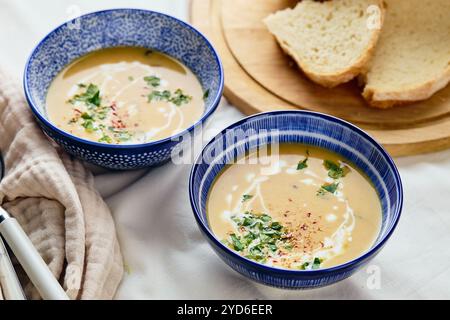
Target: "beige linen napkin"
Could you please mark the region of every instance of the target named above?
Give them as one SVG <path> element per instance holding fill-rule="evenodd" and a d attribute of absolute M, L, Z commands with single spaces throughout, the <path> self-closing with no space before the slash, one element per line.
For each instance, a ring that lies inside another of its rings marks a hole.
<path fill-rule="evenodd" d="M 38 127 L 25 101 L 20 87 L 9 78 L 0 69 L 0 150 L 3 154 L 6 170 L 5 176 L 0 183 L 0 204 L 13 216 L 17 219 L 53 273 L 62 283 L 70 298 L 93 299 L 109 299 L 113 297 L 123 275 L 123 264 L 114 224 L 110 211 L 94 187 L 92 174 L 81 163 L 54 146 Z M 37 292 L 26 279 L 25 292 L 29 298 L 40 298 Z"/>

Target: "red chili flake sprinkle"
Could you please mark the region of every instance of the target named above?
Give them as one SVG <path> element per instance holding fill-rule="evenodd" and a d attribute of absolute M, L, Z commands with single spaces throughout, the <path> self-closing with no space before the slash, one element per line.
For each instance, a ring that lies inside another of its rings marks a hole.
<path fill-rule="evenodd" d="M 113 102 L 112 103 L 110 106 L 111 109 L 115 111 L 116 109 L 116 104 L 117 103 Z"/>
<path fill-rule="evenodd" d="M 114 127 L 119 129 L 124 128 L 126 128 L 125 124 L 121 121 L 123 120 L 117 120 L 119 121 L 113 120 L 111 120 L 112 123 Z"/>
<path fill-rule="evenodd" d="M 73 109 L 73 110 L 78 113 L 82 114 L 83 112 L 76 108 Z"/>
<path fill-rule="evenodd" d="M 290 198 L 288 198 L 288 201 L 290 202 L 294 201 Z"/>
<path fill-rule="evenodd" d="M 307 213 L 307 217 L 311 217 L 311 213 L 309 213 L 311 212 Z"/>

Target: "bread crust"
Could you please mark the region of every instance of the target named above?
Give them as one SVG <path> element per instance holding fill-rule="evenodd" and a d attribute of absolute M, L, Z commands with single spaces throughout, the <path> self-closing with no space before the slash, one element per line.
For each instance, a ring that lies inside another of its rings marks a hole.
<path fill-rule="evenodd" d="M 300 59 L 292 48 L 275 34 L 273 33 L 278 43 L 284 52 L 293 58 L 299 67 L 310 80 L 327 88 L 332 88 L 349 81 L 358 76 L 361 72 L 365 70 L 367 63 L 369 62 L 375 51 L 376 45 L 380 36 L 382 27 L 375 32 L 374 31 L 366 49 L 359 58 L 353 65 L 333 73 L 317 73 L 312 70 L 304 63 Z M 385 17 L 385 4 L 383 0 L 378 0 L 378 5 L 381 11 L 381 26 L 383 25 Z"/>
<path fill-rule="evenodd" d="M 371 107 L 379 108 L 383 109 L 390 108 L 394 106 L 408 104 L 428 99 L 434 94 L 447 86 L 450 81 L 450 67 L 449 65 L 441 75 L 418 86 L 407 90 L 399 91 L 387 91 L 383 92 L 367 86 L 364 89 L 362 94 Z"/>

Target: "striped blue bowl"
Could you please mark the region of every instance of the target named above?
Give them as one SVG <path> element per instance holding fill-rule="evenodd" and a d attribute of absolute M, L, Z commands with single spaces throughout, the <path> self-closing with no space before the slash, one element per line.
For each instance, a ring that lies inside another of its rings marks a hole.
<path fill-rule="evenodd" d="M 25 68 L 24 83 L 25 94 L 31 109 L 44 132 L 70 154 L 97 165 L 112 169 L 134 169 L 158 165 L 169 160 L 173 149 L 185 138 L 193 133 L 195 127 L 199 126 L 217 109 L 223 90 L 224 78 L 221 62 L 216 52 L 208 40 L 198 31 L 186 23 L 167 15 L 151 11 L 136 9 L 111 9 L 87 14 L 63 24 L 52 31 L 38 44 L 31 54 Z M 205 102 L 205 110 L 203 116 L 189 128 L 171 137 L 150 143 L 129 145 L 109 145 L 79 138 L 59 129 L 48 120 L 45 101 L 48 89 L 55 76 L 71 61 L 95 50 L 118 46 L 137 46 L 156 50 L 167 54 L 177 59 L 192 70 L 199 80 L 204 90 L 209 90 L 209 94 Z"/>
<path fill-rule="evenodd" d="M 394 230 L 399 220 L 402 208 L 403 194 L 401 179 L 393 160 L 377 142 L 362 130 L 349 123 L 334 117 L 318 113 L 303 111 L 278 111 L 254 115 L 237 122 L 225 129 L 207 144 L 193 166 L 190 176 L 189 186 L 190 200 L 194 215 L 200 230 L 219 257 L 233 269 L 247 277 L 263 284 L 282 288 L 301 289 L 325 286 L 347 278 L 368 263 L 384 246 Z M 243 257 L 220 242 L 211 231 L 206 214 L 206 205 L 208 194 L 214 180 L 227 163 L 232 163 L 234 159 L 248 151 L 275 141 L 286 143 L 298 143 L 316 146 L 338 153 L 352 162 L 367 174 L 378 192 L 382 206 L 382 226 L 376 242 L 364 255 L 336 267 L 304 271 L 275 268 L 263 265 Z"/>

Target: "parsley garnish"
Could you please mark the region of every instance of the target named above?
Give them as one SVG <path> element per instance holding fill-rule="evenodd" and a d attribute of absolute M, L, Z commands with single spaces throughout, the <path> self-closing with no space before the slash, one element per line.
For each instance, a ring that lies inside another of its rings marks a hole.
<path fill-rule="evenodd" d="M 162 91 L 153 90 L 148 96 L 148 102 L 156 101 L 160 101 L 164 100 L 169 101 L 171 95 L 170 91 L 166 90 Z"/>
<path fill-rule="evenodd" d="M 228 239 L 223 242 L 234 250 L 241 251 L 244 256 L 257 262 L 264 263 L 267 259 L 277 253 L 280 248 L 292 248 L 292 246 L 287 239 L 287 234 L 282 225 L 278 221 L 273 221 L 270 216 L 265 214 L 261 215 L 257 215 L 247 212 L 241 217 L 232 217 L 232 221 L 237 225 L 239 232 L 238 234 L 234 233 L 229 235 Z"/>
<path fill-rule="evenodd" d="M 81 118 L 85 119 L 86 120 L 90 119 L 91 121 L 93 118 L 93 116 L 88 114 L 88 113 L 85 112 L 81 114 Z"/>
<path fill-rule="evenodd" d="M 324 261 L 321 259 L 316 257 L 313 262 L 312 269 L 319 269 L 321 264 Z"/>
<path fill-rule="evenodd" d="M 318 257 L 314 258 L 313 262 L 307 262 L 303 263 L 300 267 L 301 270 L 307 270 L 308 267 L 311 266 L 311 269 L 315 270 L 320 268 L 320 266 L 323 261 L 323 259 L 317 258 Z"/>
<path fill-rule="evenodd" d="M 95 111 L 98 118 L 98 119 L 102 120 L 106 119 L 107 116 L 110 109 L 109 107 L 104 107 L 104 106 L 102 107 L 97 107 Z"/>
<path fill-rule="evenodd" d="M 318 191 L 318 195 L 324 195 L 326 191 L 332 194 L 334 194 L 336 192 L 339 185 L 340 184 L 335 182 L 330 184 L 325 184 L 320 187 L 322 188 Z"/>
<path fill-rule="evenodd" d="M 160 85 L 161 79 L 159 77 L 153 76 L 146 76 L 145 78 L 144 76 L 144 81 L 146 81 L 148 85 L 154 87 L 158 87 Z"/>
<path fill-rule="evenodd" d="M 132 133 L 126 130 L 114 128 L 115 127 L 108 127 L 108 130 L 112 133 L 114 138 L 119 141 L 122 142 L 123 142 L 127 141 L 131 139 L 133 135 Z"/>
<path fill-rule="evenodd" d="M 235 234 L 231 234 L 230 237 L 231 238 L 234 249 L 238 251 L 242 251 L 244 249 L 244 245 L 243 245 Z"/>
<path fill-rule="evenodd" d="M 73 104 L 76 101 L 80 101 L 85 103 L 89 106 L 100 106 L 101 102 L 100 92 L 98 87 L 95 85 L 91 83 L 92 84 L 89 84 L 85 92 L 80 94 L 75 95 L 69 102 Z M 86 86 L 82 87 L 83 88 Z"/>
<path fill-rule="evenodd" d="M 330 160 L 324 160 L 323 164 L 324 166 L 328 171 L 328 176 L 334 179 L 338 179 L 344 177 L 347 173 L 347 171 L 342 167 L 338 164 Z"/>
<path fill-rule="evenodd" d="M 308 167 L 307 160 L 308 162 L 308 158 L 303 159 L 305 160 L 299 162 L 297 166 L 297 170 L 301 170 L 306 168 Z"/>
<path fill-rule="evenodd" d="M 242 202 L 244 202 L 249 200 L 254 197 L 252 196 L 254 195 L 245 194 L 242 196 Z"/>
<path fill-rule="evenodd" d="M 105 134 L 103 134 L 103 136 L 97 141 L 100 142 L 112 143 L 113 141 L 111 137 Z"/>
<path fill-rule="evenodd" d="M 68 122 L 71 124 L 76 123 L 80 120 L 82 120 L 81 126 L 84 127 L 86 132 L 91 133 L 95 132 L 102 135 L 97 141 L 107 143 L 122 142 L 130 140 L 134 133 L 124 130 L 123 128 L 107 127 L 104 122 L 98 120 L 105 120 L 112 107 L 106 106 L 102 106 L 101 103 L 100 91 L 98 87 L 92 83 L 87 86 L 79 84 L 79 88 L 86 88 L 83 93 L 75 95 L 69 102 L 73 103 L 77 101 L 85 103 L 88 111 L 83 112 L 78 109 L 73 109 L 78 113 Z"/>
<path fill-rule="evenodd" d="M 96 130 L 95 129 L 94 124 L 92 119 L 86 119 L 81 125 L 84 127 L 87 132 L 92 133 L 92 132 Z"/>
<path fill-rule="evenodd" d="M 306 269 L 309 265 L 311 263 L 307 262 L 306 262 L 304 263 L 300 266 L 301 271 L 302 270 L 306 270 Z"/>
<path fill-rule="evenodd" d="M 208 98 L 210 93 L 210 89 L 208 89 L 204 92 L 203 97 L 204 102 L 206 99 L 207 101 L 207 97 Z"/>
<path fill-rule="evenodd" d="M 148 102 L 157 101 L 163 101 L 163 100 L 174 103 L 175 105 L 180 106 L 184 103 L 184 104 L 189 103 L 192 99 L 192 97 L 185 94 L 184 93 L 181 89 L 177 89 L 174 94 L 174 95 L 168 90 L 161 91 L 155 90 L 152 91 L 148 96 Z"/>
<path fill-rule="evenodd" d="M 118 140 L 123 142 L 127 141 L 131 139 L 132 135 L 130 132 L 126 131 L 122 131 L 118 133 L 117 132 L 116 136 L 118 139 Z"/>
<path fill-rule="evenodd" d="M 177 89 L 175 92 L 173 97 L 171 99 L 170 97 L 170 102 L 174 103 L 175 105 L 180 106 L 184 103 L 185 104 L 189 103 L 192 99 L 192 97 L 188 95 L 185 94 L 181 89 Z"/>

